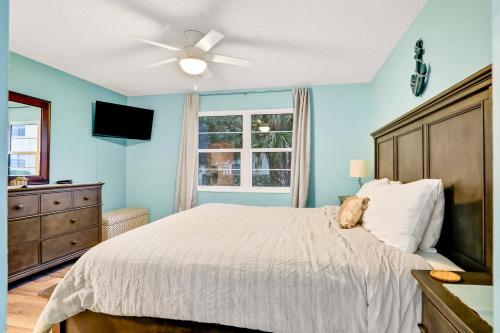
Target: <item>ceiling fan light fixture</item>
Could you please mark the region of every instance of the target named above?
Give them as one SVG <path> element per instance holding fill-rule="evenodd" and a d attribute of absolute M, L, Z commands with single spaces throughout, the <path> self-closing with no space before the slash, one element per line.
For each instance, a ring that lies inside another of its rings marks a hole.
<path fill-rule="evenodd" d="M 198 75 L 204 72 L 207 67 L 207 63 L 204 60 L 196 58 L 184 58 L 179 61 L 179 64 L 182 70 L 186 73 L 190 75 Z"/>

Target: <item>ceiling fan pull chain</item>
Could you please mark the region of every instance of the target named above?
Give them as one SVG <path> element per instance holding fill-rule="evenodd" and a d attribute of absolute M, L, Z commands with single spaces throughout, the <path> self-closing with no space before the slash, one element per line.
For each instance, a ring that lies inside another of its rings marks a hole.
<path fill-rule="evenodd" d="M 198 90 L 197 83 L 197 75 L 194 75 L 195 84 L 194 85 L 194 90 Z"/>

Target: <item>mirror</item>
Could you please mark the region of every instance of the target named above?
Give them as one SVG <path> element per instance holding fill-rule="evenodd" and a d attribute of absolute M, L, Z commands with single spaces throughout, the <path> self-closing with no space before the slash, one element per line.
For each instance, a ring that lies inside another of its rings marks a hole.
<path fill-rule="evenodd" d="M 9 91 L 8 116 L 8 181 L 18 177 L 26 177 L 28 180 L 28 184 L 44 184 L 49 182 L 49 149 L 50 127 L 50 102 L 29 96 Z"/>

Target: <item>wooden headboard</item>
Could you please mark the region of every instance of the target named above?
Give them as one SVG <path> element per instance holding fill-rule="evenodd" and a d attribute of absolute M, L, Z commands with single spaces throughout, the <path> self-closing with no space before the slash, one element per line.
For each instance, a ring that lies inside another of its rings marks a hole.
<path fill-rule="evenodd" d="M 386 178 L 408 182 L 426 178 L 442 179 L 445 187 L 445 215 L 442 233 L 437 247 L 439 252 L 466 270 L 471 271 L 492 271 L 492 214 L 492 112 L 491 91 L 492 79 L 491 66 L 488 66 L 416 108 L 376 131 L 372 134 L 375 144 L 375 170 L 376 178 Z"/>

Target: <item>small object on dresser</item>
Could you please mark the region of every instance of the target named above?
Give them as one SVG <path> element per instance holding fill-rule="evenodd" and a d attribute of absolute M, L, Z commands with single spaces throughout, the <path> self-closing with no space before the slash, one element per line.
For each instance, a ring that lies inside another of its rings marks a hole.
<path fill-rule="evenodd" d="M 13 186 L 24 186 L 28 184 L 28 178 L 24 177 L 16 177 L 10 181 L 10 185 Z"/>
<path fill-rule="evenodd" d="M 460 281 L 461 279 L 460 275 L 456 273 L 450 271 L 440 270 L 434 270 L 430 271 L 430 276 L 436 279 L 441 281 L 455 283 Z"/>
<path fill-rule="evenodd" d="M 56 181 L 56 184 L 72 184 L 73 182 L 72 180 L 68 179 L 64 180 L 60 180 Z"/>

